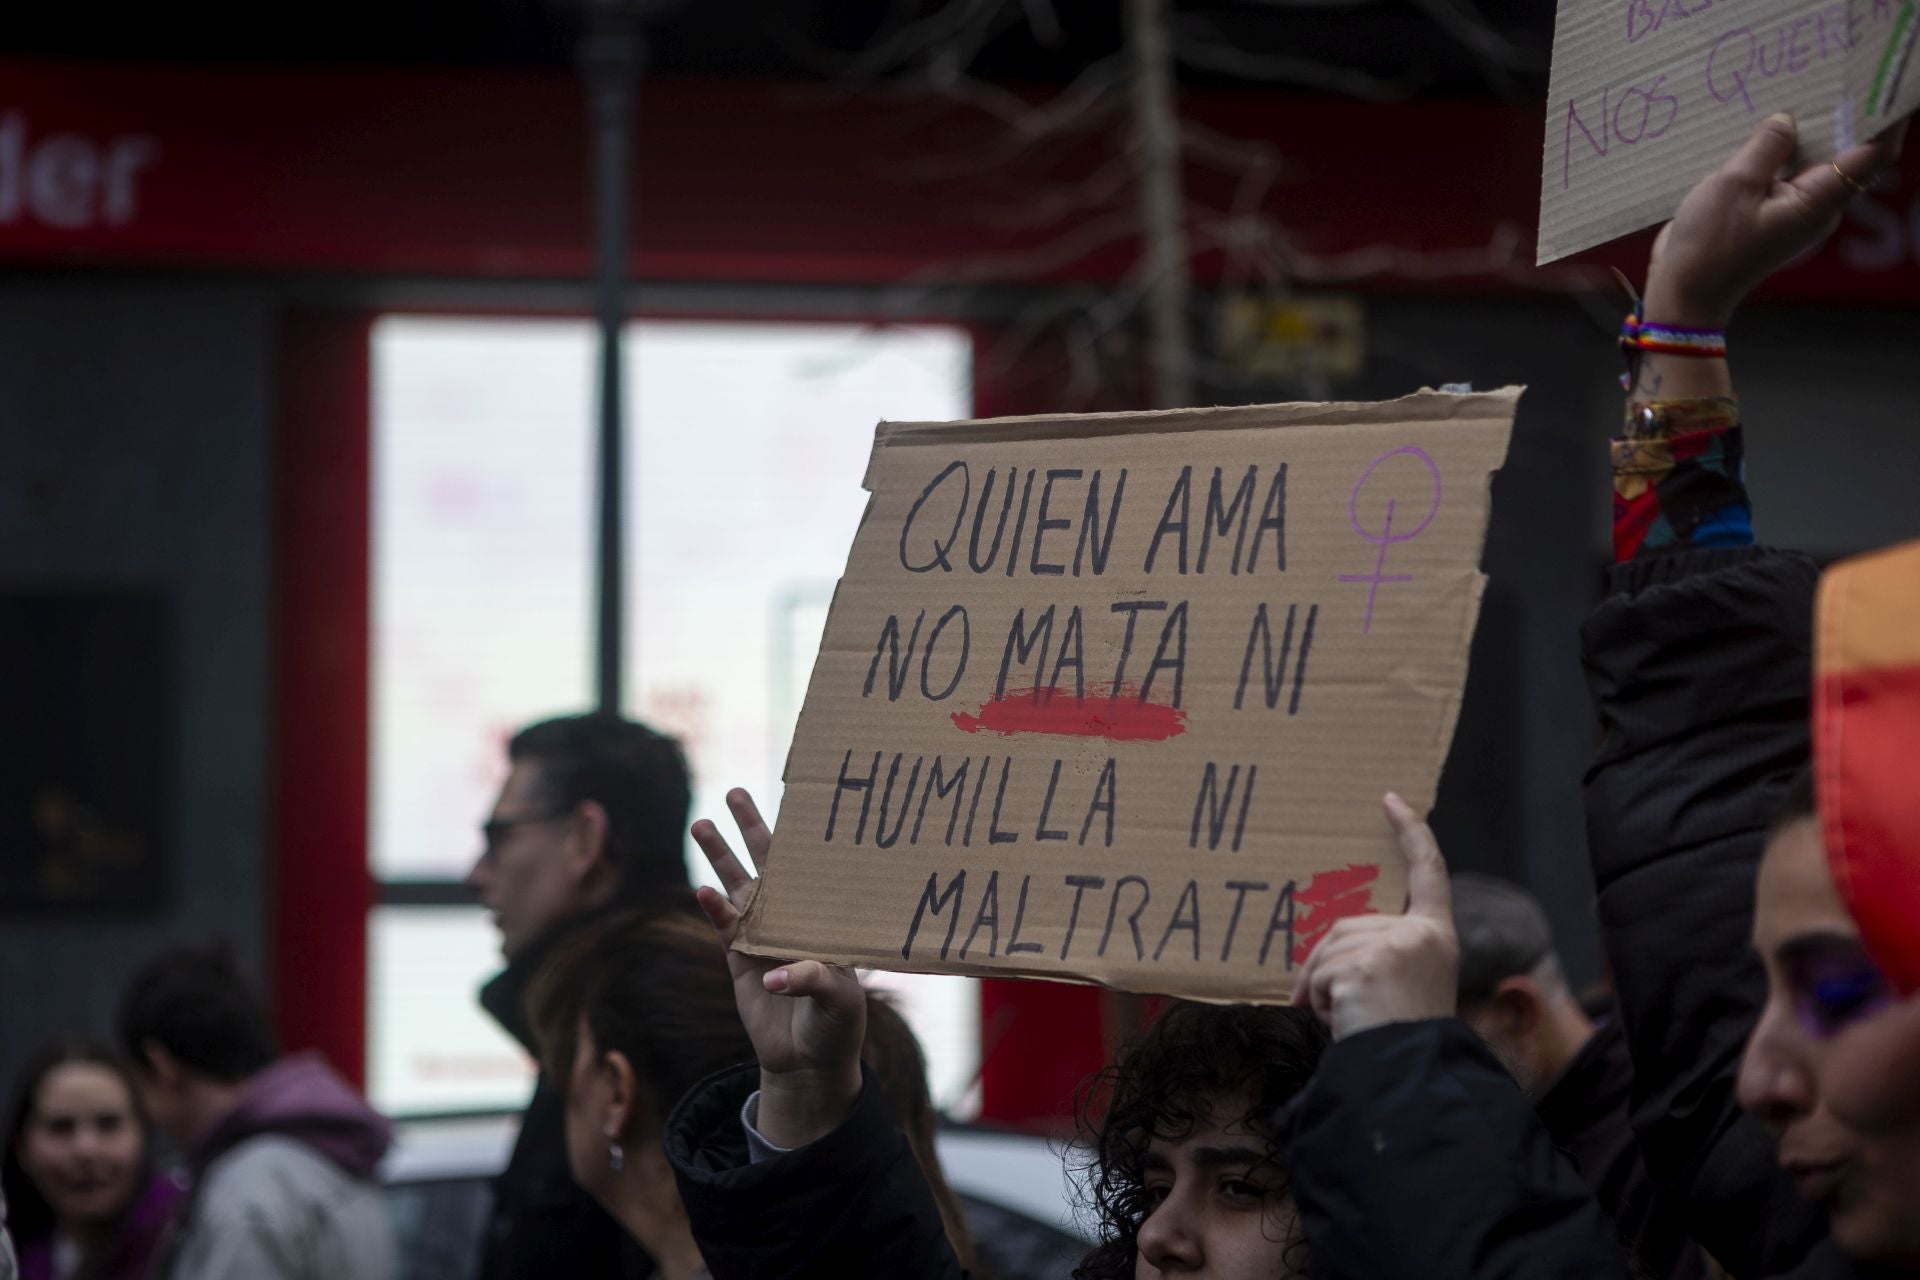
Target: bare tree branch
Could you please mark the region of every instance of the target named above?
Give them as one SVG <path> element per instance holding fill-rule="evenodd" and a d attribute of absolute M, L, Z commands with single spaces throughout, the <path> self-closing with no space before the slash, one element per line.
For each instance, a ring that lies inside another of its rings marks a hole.
<path fill-rule="evenodd" d="M 1225 258 L 1220 286 L 1230 292 L 1259 275 L 1270 280 L 1275 277 L 1271 252 L 1263 253 L 1264 241 L 1269 237 L 1262 232 L 1273 224 L 1260 214 L 1268 194 L 1279 175 L 1280 163 L 1276 157 L 1270 161 L 1249 164 L 1242 171 L 1228 219 L 1229 234 L 1223 244 Z M 1237 228 L 1247 228 L 1246 233 L 1238 232 Z"/>
<path fill-rule="evenodd" d="M 1389 3 L 1389 0 L 1239 0 L 1248 8 L 1271 11 L 1282 10 L 1315 11 L 1319 10 L 1367 8 Z"/>
<path fill-rule="evenodd" d="M 1522 229 L 1502 223 L 1485 244 L 1435 252 L 1382 244 L 1323 256 L 1302 251 L 1273 212 L 1276 185 L 1288 172 L 1284 149 L 1267 140 L 1228 137 L 1180 115 L 1172 96 L 1175 63 L 1254 82 L 1296 85 L 1374 102 L 1402 103 L 1433 81 L 1425 66 L 1390 76 L 1237 46 L 1217 22 L 1198 14 L 1168 17 L 1175 0 L 1125 0 L 1126 51 L 1087 66 L 1065 87 L 1040 102 L 969 74 L 987 44 L 1022 23 L 1045 48 L 1062 47 L 1077 7 L 1046 0 L 897 0 L 880 37 L 861 53 L 812 59 L 839 77 L 934 94 L 995 126 L 990 142 L 914 144 L 919 160 L 890 173 L 925 182 L 993 174 L 1010 196 L 974 212 L 979 220 L 1002 230 L 1061 229 L 1043 243 L 928 267 L 902 283 L 924 290 L 930 305 L 1015 281 L 1043 282 L 980 361 L 998 386 L 1058 377 L 1059 361 L 1024 362 L 1037 343 L 1060 342 L 1068 377 L 1051 394 L 1070 406 L 1097 401 L 1149 371 L 1155 404 L 1186 404 L 1196 373 L 1227 387 L 1245 374 L 1191 349 L 1191 270 L 1198 254 L 1219 257 L 1219 293 L 1285 295 L 1295 284 L 1332 285 L 1383 277 L 1430 281 L 1495 277 L 1563 288 L 1587 301 L 1603 283 L 1597 272 L 1563 271 L 1545 279 L 1534 270 Z M 1546 60 L 1487 24 L 1473 0 L 1410 0 L 1410 6 L 1466 51 L 1490 82 L 1508 92 Z M 1057 282 L 1061 274 L 1138 236 L 1141 252 L 1117 288 Z M 1386 0 L 1240 0 L 1241 7 L 1276 14 L 1345 11 L 1381 6 Z M 1189 201 L 1182 178 L 1188 164 L 1233 178 L 1224 210 Z M 1300 383 L 1317 395 L 1332 394 L 1326 375 L 1308 370 Z M 1117 145 L 1121 109 L 1132 110 L 1129 141 Z M 902 112 L 902 130 L 923 129 L 926 116 Z M 1073 165 L 1070 179 L 1051 178 L 1064 163 Z"/>
<path fill-rule="evenodd" d="M 1106 128 L 1125 103 L 1113 90 L 1125 79 L 1124 59 L 1118 55 L 1087 66 L 1069 87 L 1047 102 L 1037 104 L 1003 88 L 966 77 L 936 87 L 940 95 L 955 103 L 981 111 L 1006 127 L 1006 134 L 985 147 L 936 154 L 895 170 L 914 181 L 935 182 L 1005 169 L 1043 143 Z"/>
<path fill-rule="evenodd" d="M 1409 100 L 1431 81 L 1431 76 L 1387 79 L 1306 59 L 1286 55 L 1254 53 L 1232 47 L 1214 25 L 1199 17 L 1181 18 L 1174 46 L 1176 57 L 1185 65 L 1253 81 L 1268 82 L 1277 81 L 1349 95 L 1367 101 L 1392 104 Z"/>
<path fill-rule="evenodd" d="M 1544 51 L 1523 47 L 1509 40 L 1491 27 L 1477 11 L 1469 13 L 1464 7 L 1471 0 L 1411 0 L 1414 4 L 1475 58 L 1490 83 L 1506 97 L 1518 96 L 1522 89 L 1512 73 L 1545 71 L 1549 59 Z"/>
<path fill-rule="evenodd" d="M 1051 0 L 1022 0 L 1028 25 L 1037 42 L 1048 48 L 1059 48 L 1064 43 L 1065 33 Z"/>
<path fill-rule="evenodd" d="M 922 18 L 911 18 L 907 15 L 925 8 L 925 0 L 896 0 L 880 35 L 864 49 L 850 55 L 824 49 L 796 25 L 782 24 L 783 44 L 803 63 L 824 74 L 865 81 L 918 65 L 926 67 L 966 51 L 965 66 L 987 42 L 1020 20 L 1019 12 L 1009 9 L 1003 0 L 935 0 L 933 11 Z"/>
<path fill-rule="evenodd" d="M 1037 103 L 989 82 L 965 77 L 933 85 L 939 93 L 983 110 L 1020 135 L 1031 138 L 1056 133 L 1079 124 L 1085 116 L 1111 103 L 1111 91 L 1126 78 L 1125 55 L 1117 54 L 1087 65 L 1067 86 L 1045 102 Z"/>
<path fill-rule="evenodd" d="M 1187 117 L 1182 117 L 1180 123 L 1183 147 L 1198 159 L 1235 173 L 1249 166 L 1257 166 L 1277 175 L 1285 171 L 1286 165 L 1278 148 L 1268 141 L 1228 137 Z"/>
<path fill-rule="evenodd" d="M 1071 185 L 1041 190 L 1019 206 L 989 205 L 979 211 L 977 220 L 1000 229 L 1011 230 L 1052 226 L 1071 216 L 1098 209 L 1112 209 L 1125 196 L 1135 177 L 1132 159 L 1128 154 L 1109 160 L 1083 181 Z"/>
<path fill-rule="evenodd" d="M 1138 216 L 1130 209 L 1084 222 L 1043 245 L 1025 249 L 975 255 L 958 264 L 943 264 L 911 274 L 903 283 L 943 287 L 1003 283 L 1010 280 L 1046 278 L 1108 246 L 1134 236 L 1138 230 Z"/>

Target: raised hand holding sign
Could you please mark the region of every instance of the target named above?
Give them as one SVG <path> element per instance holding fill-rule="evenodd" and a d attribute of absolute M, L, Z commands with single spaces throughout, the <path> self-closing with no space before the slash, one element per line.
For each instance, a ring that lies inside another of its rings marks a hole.
<path fill-rule="evenodd" d="M 741 913 L 752 900 L 758 883 L 745 869 L 713 822 L 703 819 L 693 824 L 692 835 L 723 883 L 725 894 L 703 885 L 696 894 L 728 955 L 739 1012 L 762 1068 L 758 1129 L 774 1146 L 797 1148 L 833 1130 L 851 1109 L 862 1087 L 859 1057 L 865 1030 L 865 996 L 852 971 L 810 960 L 791 964 L 751 956 L 733 948 Z M 765 873 L 772 836 L 749 793 L 736 788 L 726 796 L 754 867 Z"/>
<path fill-rule="evenodd" d="M 1559 0 L 1543 152 L 1538 261 L 1544 264 L 1673 217 L 1691 188 L 1714 169 L 1767 116 L 1783 112 L 1798 125 L 1797 169 L 1838 171 L 1864 188 L 1872 174 L 1859 168 L 1859 148 L 1920 108 L 1919 8 L 1913 0 L 1744 0 L 1739 4 L 1685 0 Z"/>
<path fill-rule="evenodd" d="M 1393 1022 L 1448 1016 L 1454 1012 L 1459 956 L 1447 867 L 1431 830 L 1399 796 L 1389 793 L 1382 802 L 1406 865 L 1408 906 L 1403 915 L 1372 915 L 1339 921 L 1308 959 L 1293 990 L 1293 1003 L 1308 1005 L 1329 1027 L 1335 1040 Z"/>

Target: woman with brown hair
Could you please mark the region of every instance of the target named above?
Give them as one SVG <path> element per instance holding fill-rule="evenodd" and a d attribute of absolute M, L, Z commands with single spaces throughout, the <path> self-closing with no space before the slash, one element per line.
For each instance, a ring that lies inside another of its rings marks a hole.
<path fill-rule="evenodd" d="M 570 936 L 550 957 L 529 988 L 528 1011 L 549 1077 L 556 1082 L 565 1104 L 569 1162 L 573 1176 L 653 1259 L 663 1280 L 696 1280 L 707 1275 L 660 1142 L 666 1116 L 686 1089 L 717 1070 L 751 1058 L 753 1051 L 736 1011 L 730 976 L 705 924 L 689 916 L 624 913 Z"/>
<path fill-rule="evenodd" d="M 705 921 L 689 915 L 628 912 L 577 933 L 549 959 L 529 989 L 529 1012 L 550 1077 L 559 1083 L 566 1109 L 569 1162 L 574 1177 L 653 1259 L 663 1280 L 694 1280 L 707 1274 L 661 1142 L 667 1117 L 681 1097 L 708 1075 L 754 1060 L 754 1049 L 740 1020 L 729 968 Z M 933 1153 L 934 1114 L 927 1088 L 924 1056 L 906 1021 L 881 999 L 871 996 L 863 1055 L 933 1187 L 952 1246 L 964 1259 L 974 1257 L 974 1245 Z"/>
<path fill-rule="evenodd" d="M 68 1041 L 48 1046 L 27 1065 L 9 1119 L 4 1161 L 0 1166 L 10 1229 L 19 1246 L 19 1273 L 23 1280 L 141 1280 L 150 1275 L 170 1215 L 181 1194 L 176 1184 L 153 1167 L 146 1121 L 125 1068 L 108 1048 L 85 1041 Z"/>

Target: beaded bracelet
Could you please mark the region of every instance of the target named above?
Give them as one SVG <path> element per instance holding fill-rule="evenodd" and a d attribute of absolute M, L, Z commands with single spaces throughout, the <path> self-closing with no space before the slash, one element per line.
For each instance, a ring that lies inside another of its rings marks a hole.
<path fill-rule="evenodd" d="M 1625 317 L 1619 341 L 1626 364 L 1626 371 L 1622 376 L 1622 387 L 1630 389 L 1640 353 L 1650 353 L 1722 360 L 1727 355 L 1724 330 L 1654 324 L 1644 321 L 1637 299 L 1635 309 Z"/>

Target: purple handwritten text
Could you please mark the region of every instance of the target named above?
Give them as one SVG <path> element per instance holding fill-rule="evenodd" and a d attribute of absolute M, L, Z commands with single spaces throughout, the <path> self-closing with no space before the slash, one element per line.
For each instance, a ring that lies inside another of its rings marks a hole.
<path fill-rule="evenodd" d="M 1645 85 L 1609 86 L 1603 90 L 1596 113 L 1590 97 L 1586 105 L 1589 115 L 1583 117 L 1580 102 L 1568 100 L 1563 145 L 1563 189 L 1569 188 L 1574 134 L 1577 129 L 1595 154 L 1605 158 L 1616 142 L 1628 147 L 1663 136 L 1677 121 L 1681 104 L 1676 96 L 1664 90 L 1668 77 L 1662 73 Z"/>
<path fill-rule="evenodd" d="M 1857 39 L 1859 26 L 1867 20 L 1857 13 L 1861 0 L 1842 1 L 1756 32 L 1752 27 L 1735 27 L 1723 33 L 1711 46 L 1704 69 L 1708 94 L 1718 103 L 1741 102 L 1748 113 L 1758 113 L 1751 91 L 1759 82 L 1798 75 L 1820 62 L 1844 55 Z"/>
<path fill-rule="evenodd" d="M 1627 43 L 1632 44 L 1657 31 L 1670 19 L 1692 17 L 1713 8 L 1713 0 L 1668 0 L 1627 0 Z"/>

